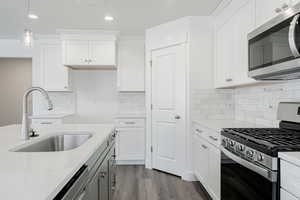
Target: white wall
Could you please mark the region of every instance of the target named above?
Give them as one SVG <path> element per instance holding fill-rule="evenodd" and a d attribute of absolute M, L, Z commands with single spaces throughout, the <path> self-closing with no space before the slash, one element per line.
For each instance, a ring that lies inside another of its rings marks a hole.
<path fill-rule="evenodd" d="M 31 58 L 33 54 L 33 50 L 30 48 L 25 47 L 20 40 L 12 39 L 0 39 L 0 57 L 9 58 Z"/>
<path fill-rule="evenodd" d="M 74 90 L 76 94 L 76 114 L 73 118 L 73 122 L 87 123 L 112 122 L 119 109 L 118 108 L 117 82 L 116 77 L 117 74 L 115 70 L 103 70 L 99 71 L 83 70 L 75 70 L 72 77 Z"/>
<path fill-rule="evenodd" d="M 34 114 L 46 114 L 75 113 L 75 115 L 64 121 L 67 123 L 105 123 L 113 122 L 114 118 L 119 114 L 130 114 L 145 113 L 145 93 L 134 93 L 130 92 L 120 93 L 117 90 L 117 70 L 71 70 L 71 76 L 73 92 L 50 92 L 50 98 L 52 99 L 55 109 L 49 112 L 46 108 L 43 99 L 39 98 L 35 104 L 34 109 Z M 126 46 L 130 49 L 130 44 Z M 142 56 L 144 54 L 138 54 Z"/>
<path fill-rule="evenodd" d="M 0 127 L 5 125 L 21 123 L 22 115 L 22 98 L 25 90 L 31 87 L 32 67 L 32 63 L 31 59 L 27 58 L 0 58 L 0 95 L 1 93 L 0 100 Z"/>
<path fill-rule="evenodd" d="M 235 118 L 238 120 L 246 121 L 258 124 L 260 124 L 272 127 L 274 126 L 278 126 L 277 113 L 278 106 L 279 102 L 300 102 L 300 80 L 294 80 L 283 83 L 264 85 L 235 89 L 234 94 Z"/>

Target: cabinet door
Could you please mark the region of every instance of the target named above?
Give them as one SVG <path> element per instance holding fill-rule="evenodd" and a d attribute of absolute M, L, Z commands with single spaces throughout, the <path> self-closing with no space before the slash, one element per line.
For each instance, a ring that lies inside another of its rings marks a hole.
<path fill-rule="evenodd" d="M 280 199 L 283 200 L 300 200 L 294 196 L 283 189 L 281 189 L 280 192 Z"/>
<path fill-rule="evenodd" d="M 219 149 L 212 145 L 209 145 L 209 185 L 212 192 L 212 195 L 215 197 L 212 199 L 220 199 L 220 195 L 221 173 L 220 165 L 221 167 L 220 159 L 221 161 L 221 153 Z"/>
<path fill-rule="evenodd" d="M 89 41 L 89 65 L 102 66 L 115 66 L 116 64 L 116 46 L 115 41 Z"/>
<path fill-rule="evenodd" d="M 256 81 L 248 77 L 248 41 L 247 37 L 248 33 L 252 31 L 255 27 L 255 2 L 251 0 L 242 7 L 239 10 L 233 17 L 234 31 L 234 39 L 233 48 L 234 48 L 233 52 L 234 57 L 233 58 L 234 70 L 235 75 L 234 76 L 234 81 L 236 85 L 240 85 L 244 84 L 253 83 Z"/>
<path fill-rule="evenodd" d="M 234 42 L 233 33 L 234 35 L 233 20 L 231 19 L 228 21 L 222 26 L 216 30 L 216 38 L 217 42 L 216 47 L 216 59 L 215 80 L 215 86 L 218 87 L 224 87 L 232 85 L 234 80 L 233 69 L 233 46 Z"/>
<path fill-rule="evenodd" d="M 256 0 L 256 25 L 257 27 L 263 24 L 274 17 L 278 14 L 276 11 L 277 8 L 281 8 L 284 3 L 289 4 L 292 2 L 289 0 Z"/>
<path fill-rule="evenodd" d="M 89 43 L 88 41 L 74 40 L 70 40 L 68 41 L 64 41 L 63 44 L 63 55 L 64 65 L 66 65 L 73 66 L 71 65 L 77 66 L 84 65 L 88 65 L 89 57 Z"/>
<path fill-rule="evenodd" d="M 98 200 L 109 200 L 109 179 L 108 162 L 108 158 L 110 156 L 107 156 L 107 158 L 104 160 L 99 169 L 99 189 L 98 187 L 99 195 L 100 199 Z"/>
<path fill-rule="evenodd" d="M 145 58 L 144 53 L 145 55 L 145 49 L 144 40 L 128 40 L 124 41 L 120 41 L 118 45 L 118 91 L 144 91 L 145 89 L 144 85 L 145 79 L 145 66 L 144 62 Z"/>
<path fill-rule="evenodd" d="M 88 190 L 88 200 L 98 200 L 100 199 L 99 192 L 99 178 L 97 174 L 96 174 L 92 180 L 88 183 L 87 192 Z"/>
<path fill-rule="evenodd" d="M 145 132 L 144 128 L 120 128 L 118 133 L 117 136 L 117 142 L 116 146 L 117 150 L 117 160 L 126 161 L 134 160 L 135 161 L 140 161 L 145 159 Z"/>
<path fill-rule="evenodd" d="M 40 47 L 40 64 L 42 75 L 42 87 L 48 91 L 66 91 L 70 90 L 69 85 L 69 69 L 62 64 L 62 56 L 61 43 L 42 43 Z"/>
<path fill-rule="evenodd" d="M 206 187 L 207 187 L 208 183 L 208 179 L 209 179 L 208 175 L 209 161 L 209 148 L 207 144 L 203 139 L 196 135 L 194 135 L 193 152 L 193 164 L 194 172 L 196 176 L 202 184 Z"/>

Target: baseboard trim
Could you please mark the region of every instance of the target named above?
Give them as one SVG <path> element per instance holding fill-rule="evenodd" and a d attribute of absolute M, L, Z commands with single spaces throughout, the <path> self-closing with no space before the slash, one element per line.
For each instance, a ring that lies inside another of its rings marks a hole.
<path fill-rule="evenodd" d="M 190 171 L 188 172 L 183 173 L 182 178 L 183 180 L 191 182 L 196 181 L 198 181 L 196 177 L 193 172 Z"/>
<path fill-rule="evenodd" d="M 118 165 L 145 165 L 145 161 L 143 160 L 117 160 L 116 163 Z"/>

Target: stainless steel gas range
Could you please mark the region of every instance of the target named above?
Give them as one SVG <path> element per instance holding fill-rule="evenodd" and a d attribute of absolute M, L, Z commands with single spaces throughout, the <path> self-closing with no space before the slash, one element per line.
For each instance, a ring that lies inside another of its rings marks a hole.
<path fill-rule="evenodd" d="M 295 151 L 300 151 L 300 103 L 280 103 L 278 110 L 278 120 L 280 120 L 280 124 L 279 128 L 230 128 L 222 130 L 222 146 L 221 169 L 221 200 L 279 200 L 280 182 L 280 168 L 278 156 L 278 152 Z"/>

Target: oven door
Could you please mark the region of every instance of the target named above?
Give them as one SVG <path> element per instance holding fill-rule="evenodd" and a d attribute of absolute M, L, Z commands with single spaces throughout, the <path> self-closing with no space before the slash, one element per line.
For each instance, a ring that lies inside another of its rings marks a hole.
<path fill-rule="evenodd" d="M 277 24 L 270 28 L 265 28 L 270 26 L 269 23 L 255 31 L 254 30 L 255 34 L 251 33 L 248 35 L 249 61 L 249 76 L 256 79 L 266 80 L 287 79 L 293 79 L 293 76 L 298 77 L 299 75 L 300 59 L 299 60 L 300 52 L 300 31 L 299 14 L 296 14 L 278 24 Z"/>
<path fill-rule="evenodd" d="M 221 163 L 221 200 L 279 200 L 279 193 L 277 178 L 277 172 L 271 171 L 251 163 L 246 160 L 239 157 L 233 154 L 227 150 L 223 148 L 222 150 Z"/>

